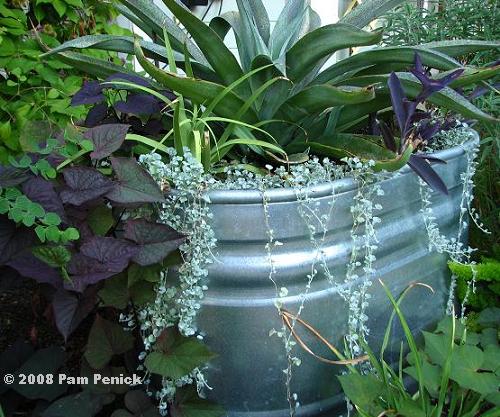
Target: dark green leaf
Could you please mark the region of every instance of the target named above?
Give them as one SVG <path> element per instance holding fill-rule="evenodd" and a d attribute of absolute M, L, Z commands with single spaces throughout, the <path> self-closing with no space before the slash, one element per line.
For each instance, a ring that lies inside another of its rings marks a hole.
<path fill-rule="evenodd" d="M 15 373 L 16 375 L 23 374 L 27 375 L 31 374 L 38 375 L 57 374 L 57 372 L 63 364 L 65 359 L 65 354 L 61 348 L 57 347 L 51 347 L 39 350 L 24 363 Z M 22 384 L 17 383 L 11 386 L 12 389 L 27 398 L 32 399 L 43 399 L 49 401 L 53 401 L 67 390 L 67 386 L 58 384 L 56 376 L 53 384 Z M 19 382 L 18 377 L 15 381 Z"/>
<path fill-rule="evenodd" d="M 106 395 L 98 395 L 91 393 L 88 391 L 84 391 L 77 394 L 64 397 L 50 405 L 41 415 L 43 417 L 66 417 L 70 416 L 75 417 L 93 417 L 100 412 L 104 405 L 108 404 L 113 400 L 114 396 L 110 394 Z"/>
<path fill-rule="evenodd" d="M 115 355 L 125 353 L 133 347 L 133 337 L 131 333 L 126 333 L 120 325 L 102 318 L 101 316 L 97 315 L 90 332 L 87 347 L 84 356 L 92 368 L 97 369 L 103 368 L 111 359 Z"/>
<path fill-rule="evenodd" d="M 312 71 L 321 59 L 326 57 L 343 48 L 359 46 L 370 45 L 380 42 L 382 38 L 382 32 L 378 30 L 373 32 L 366 32 L 348 25 L 338 23 L 321 27 L 309 33 L 299 40 L 286 54 L 287 76 L 293 81 L 299 81 Z"/>
<path fill-rule="evenodd" d="M 155 347 L 155 351 L 148 354 L 145 360 L 145 364 L 148 370 L 159 375 L 176 379 L 188 374 L 195 368 L 204 364 L 214 357 L 215 355 L 209 351 L 205 344 L 194 337 L 187 337 L 180 335 L 174 328 L 169 328 L 159 337 Z"/>

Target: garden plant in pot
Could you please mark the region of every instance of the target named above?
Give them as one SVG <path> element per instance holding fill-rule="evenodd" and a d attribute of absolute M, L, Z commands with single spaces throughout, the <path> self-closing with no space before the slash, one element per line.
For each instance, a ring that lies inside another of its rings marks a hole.
<path fill-rule="evenodd" d="M 470 118 L 495 122 L 452 89 L 494 77 L 500 68 L 463 68 L 454 57 L 468 51 L 499 47 L 497 42 L 453 41 L 410 47 L 376 48 L 356 54 L 320 71 L 328 58 L 340 49 L 378 44 L 382 32 L 360 30 L 395 1 L 367 1 L 337 24 L 322 27 L 307 1 L 290 1 L 286 5 L 272 33 L 261 1 L 238 1 L 239 11 L 215 18 L 208 27 L 175 0 L 163 1 L 188 32 L 190 37 L 151 1 L 121 1 L 120 11 L 159 43 L 102 35 L 78 38 L 50 51 L 67 63 L 85 66 L 89 73 L 105 78 L 124 69 L 70 50 L 90 47 L 134 53 L 151 78 L 146 81 L 128 73 L 85 85 L 77 96 L 88 104 L 98 103 L 91 111 L 93 122 L 106 131 L 111 107 L 117 107 L 116 98 L 102 91 L 119 87 L 122 102 L 136 113 L 153 99 L 163 116 L 156 135 L 137 131 L 122 135 L 118 143 L 106 136 L 66 158 L 61 169 L 75 163 L 98 145 L 106 149 L 105 158 L 115 151 L 133 152 L 162 188 L 176 188 L 163 199 L 148 200 L 156 208 L 130 212 L 168 225 L 186 237 L 174 236 L 183 257 L 175 268 L 167 261 L 155 285 L 154 300 L 127 310 L 125 323 L 140 330 L 145 349 L 139 355 L 151 384 L 160 376 L 160 410 L 180 413 L 183 394 L 175 395 L 179 387 L 195 382 L 200 393 L 217 401 L 233 416 L 319 415 L 341 406 L 344 397 L 339 384 L 331 379 L 329 367 L 301 354 L 280 316 L 282 306 L 309 320 L 330 340 L 343 344 L 351 361 L 363 355 L 365 341 L 381 344 L 384 324 L 391 311 L 381 288 L 370 284 L 378 276 L 396 293 L 415 280 L 432 283 L 437 293 L 424 305 L 414 293 L 408 313 L 415 331 L 434 322 L 454 298 L 448 294 L 447 258 L 466 263 L 470 251 L 463 242 L 471 199 L 476 136 L 470 129 L 437 113 L 434 106 L 449 109 Z M 222 41 L 230 27 L 235 31 L 240 59 L 239 63 Z M 138 245 L 159 244 L 148 237 L 125 228 L 125 239 Z M 111 162 L 120 183 L 127 180 L 127 173 L 114 158 Z M 197 339 L 202 339 L 217 356 L 205 370 L 202 365 L 212 356 Z M 117 278 L 104 281 L 104 290 L 111 294 L 119 283 Z M 99 196 L 115 202 L 117 192 L 107 191 Z M 161 69 L 146 58 L 167 63 L 169 70 Z M 393 111 L 400 133 L 391 133 Z M 402 72 L 414 64 L 412 73 Z M 442 71 L 430 75 L 429 68 Z"/>

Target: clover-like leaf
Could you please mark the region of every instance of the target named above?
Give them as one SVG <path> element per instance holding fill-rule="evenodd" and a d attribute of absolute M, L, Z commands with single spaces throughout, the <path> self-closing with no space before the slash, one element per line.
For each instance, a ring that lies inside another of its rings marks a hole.
<path fill-rule="evenodd" d="M 63 202 L 78 206 L 102 196 L 109 192 L 114 186 L 113 182 L 98 171 L 92 168 L 84 167 L 72 167 L 64 170 L 63 174 L 67 187 L 61 191 L 60 195 Z"/>
<path fill-rule="evenodd" d="M 93 143 L 93 150 L 90 155 L 92 159 L 102 159 L 110 155 L 121 147 L 125 139 L 125 137 L 130 126 L 125 124 L 106 124 L 94 127 L 85 132 L 84 137 Z"/>
<path fill-rule="evenodd" d="M 118 324 L 104 319 L 99 315 L 97 315 L 90 332 L 87 347 L 84 355 L 90 366 L 95 369 L 100 369 L 107 365 L 113 356 L 125 353 L 133 347 L 134 340 L 132 334 L 126 331 Z"/>
<path fill-rule="evenodd" d="M 111 162 L 119 183 L 105 196 L 116 203 L 127 204 L 151 203 L 164 201 L 164 196 L 159 186 L 147 171 L 138 164 L 133 158 L 115 157 L 111 157 Z"/>
<path fill-rule="evenodd" d="M 172 252 L 178 248 L 185 240 L 185 236 L 179 233 L 172 228 L 164 224 L 154 223 L 141 219 L 136 220 L 128 220 L 125 226 L 125 238 L 129 239 L 140 245 L 140 251 L 131 259 L 136 263 L 143 266 L 150 265 L 160 262 Z"/>
<path fill-rule="evenodd" d="M 168 328 L 162 333 L 158 339 L 155 347 L 155 351 L 148 354 L 145 360 L 145 365 L 150 372 L 174 379 L 176 379 L 188 374 L 195 368 L 204 364 L 214 357 L 215 355 L 209 351 L 205 344 L 195 338 L 182 336 L 176 328 Z"/>

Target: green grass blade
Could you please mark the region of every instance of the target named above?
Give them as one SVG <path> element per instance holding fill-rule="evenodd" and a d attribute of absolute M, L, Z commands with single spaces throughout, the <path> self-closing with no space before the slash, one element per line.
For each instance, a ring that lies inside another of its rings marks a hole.
<path fill-rule="evenodd" d="M 422 410 L 426 411 L 427 409 L 426 393 L 424 383 L 421 360 L 416 343 L 406 320 L 400 308 L 399 303 L 395 300 L 387 286 L 383 282 L 382 280 L 379 280 L 397 315 L 399 319 L 405 335 L 409 347 L 414 356 L 415 360 L 415 366 L 418 377 L 419 395 L 422 405 Z"/>
<path fill-rule="evenodd" d="M 150 147 L 154 150 L 158 149 L 162 152 L 167 153 L 169 148 L 165 146 L 159 142 L 155 140 L 145 137 L 141 135 L 130 133 L 126 135 L 125 140 L 139 142 L 137 143 L 141 143 Z"/>

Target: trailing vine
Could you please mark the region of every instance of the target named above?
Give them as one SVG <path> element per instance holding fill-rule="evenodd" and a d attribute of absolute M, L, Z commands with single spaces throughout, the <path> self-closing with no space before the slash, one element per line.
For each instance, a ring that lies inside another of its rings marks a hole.
<path fill-rule="evenodd" d="M 155 302 L 137 313 L 146 351 L 141 353 L 140 359 L 144 358 L 162 331 L 175 325 L 183 336 L 195 336 L 199 339 L 204 339 L 197 331 L 195 319 L 203 298 L 203 294 L 208 288 L 205 281 L 208 274 L 208 266 L 213 260 L 212 250 L 216 245 L 215 235 L 209 221 L 211 217 L 204 192 L 211 180 L 205 174 L 201 164 L 186 151 L 183 157 L 178 156 L 172 150 L 169 164 L 164 164 L 158 154 L 143 155 L 140 160 L 159 183 L 164 184 L 166 179 L 171 180 L 177 192 L 170 193 L 166 202 L 158 209 L 158 220 L 187 235 L 185 243 L 179 247 L 183 260 L 176 272 L 178 285 L 167 285 L 167 271 L 162 272 L 162 279 L 157 289 Z M 160 404 L 160 411 L 166 416 L 168 403 L 172 401 L 177 388 L 195 382 L 199 395 L 203 395 L 203 390 L 209 387 L 200 368 L 195 368 L 190 374 L 176 380 L 163 377 L 163 389 L 156 394 Z"/>
<path fill-rule="evenodd" d="M 265 250 L 269 265 L 269 278 L 275 289 L 275 307 L 280 313 L 289 294 L 289 290 L 279 284 L 273 250 L 285 243 L 279 241 L 272 224 L 268 190 L 276 188 L 294 188 L 298 213 L 303 220 L 314 255 L 305 283 L 304 290 L 297 296 L 300 302 L 290 331 L 284 323 L 278 330 L 272 328 L 269 333 L 282 339 L 287 360 L 284 371 L 287 397 L 291 417 L 300 405 L 298 394 L 291 390 L 293 368 L 299 366 L 302 360 L 293 353 L 296 343 L 292 333 L 298 317 L 302 314 L 313 281 L 320 274 L 329 281 L 333 289 L 347 303 L 348 317 L 345 353 L 352 359 L 363 354 L 362 344 L 369 334 L 367 310 L 371 296 L 369 290 L 376 273 L 374 266 L 378 244 L 376 229 L 381 220 L 376 214 L 383 207 L 375 200 L 384 194 L 381 185 L 381 179 L 393 177 L 399 173 L 375 173 L 373 169 L 374 161 L 362 162 L 356 158 L 345 159 L 345 165 L 337 165 L 326 158 L 322 161 L 314 157 L 307 163 L 286 168 L 266 166 L 267 174 L 252 173 L 237 165 L 229 165 L 221 169 L 223 180 L 205 172 L 200 163 L 186 150 L 182 157 L 170 150 L 168 162 L 163 162 L 158 154 L 143 155 L 140 160 L 160 185 L 170 184 L 176 189 L 158 210 L 158 220 L 189 236 L 181 248 L 182 262 L 175 273 L 178 279 L 178 285 L 167 284 L 167 271 L 163 271 L 155 302 L 138 312 L 137 317 L 146 348 L 139 358 L 143 360 L 163 330 L 176 325 L 182 335 L 203 338 L 196 327 L 195 319 L 207 287 L 208 265 L 213 262 L 216 243 L 215 235 L 210 225 L 209 190 L 256 189 L 261 193 L 267 239 Z M 476 166 L 476 148 L 471 149 L 464 146 L 469 137 L 464 127 L 441 133 L 436 146 L 448 147 L 460 144 L 466 149 L 467 169 L 461 176 L 463 187 L 457 237 L 448 238 L 441 233 L 432 208 L 430 188 L 420 179 L 421 211 L 429 239 L 429 249 L 448 254 L 452 260 L 475 266 L 470 259 L 473 249 L 461 243 L 467 224 L 467 213 L 480 227 L 482 226 L 472 208 L 473 177 Z M 345 177 L 351 177 L 357 184 L 352 206 L 351 251 L 347 265 L 345 280 L 341 283 L 336 282 L 327 264 L 323 247 L 326 239 L 335 201 L 334 181 Z M 163 378 L 163 389 L 156 393 L 162 413 L 166 414 L 167 406 L 173 399 L 177 387 L 196 382 L 200 396 L 208 385 L 201 369 L 196 368 L 192 373 L 176 380 Z M 322 183 L 331 183 L 332 197 L 325 212 L 318 202 L 308 194 L 308 187 Z M 451 281 L 448 309 L 453 305 L 454 280 Z M 465 314 L 465 299 L 461 315 Z M 474 292 L 474 278 L 470 290 Z M 126 317 L 132 324 L 132 318 Z"/>
<path fill-rule="evenodd" d="M 465 321 L 466 304 L 471 292 L 475 293 L 476 263 L 471 257 L 475 249 L 467 245 L 463 241 L 469 218 L 475 223 L 477 227 L 485 233 L 490 233 L 481 222 L 477 213 L 472 206 L 474 185 L 473 179 L 478 165 L 476 160 L 479 149 L 479 144 L 471 140 L 471 132 L 466 125 L 461 125 L 454 129 L 440 132 L 437 141 L 437 147 L 444 148 L 455 146 L 461 146 L 466 156 L 466 169 L 460 176 L 462 188 L 457 236 L 449 238 L 441 232 L 432 208 L 431 197 L 431 189 L 419 178 L 420 192 L 422 204 L 421 210 L 429 241 L 429 251 L 436 250 L 437 253 L 444 253 L 448 255 L 451 261 L 471 267 L 472 279 L 468 282 L 465 296 L 461 305 L 460 318 Z M 453 315 L 457 282 L 457 276 L 452 273 L 446 310 L 448 315 Z"/>
<path fill-rule="evenodd" d="M 345 286 L 339 288 L 339 293 L 348 304 L 348 332 L 346 339 L 348 347 L 348 354 L 353 358 L 363 354 L 360 342 L 366 342 L 366 338 L 369 334 L 369 329 L 367 325 L 368 318 L 366 312 L 371 296 L 368 292 L 376 272 L 374 266 L 376 259 L 375 252 L 379 246 L 374 226 L 382 221 L 376 216 L 374 212 L 382 210 L 382 206 L 374 201 L 376 197 L 384 194 L 379 181 L 380 177 L 374 174 L 373 170 L 374 160 L 363 164 L 358 158 L 345 159 L 358 185 L 351 210 L 353 225 L 350 233 L 352 248 L 345 279 Z M 358 275 L 361 267 L 362 278 Z"/>

